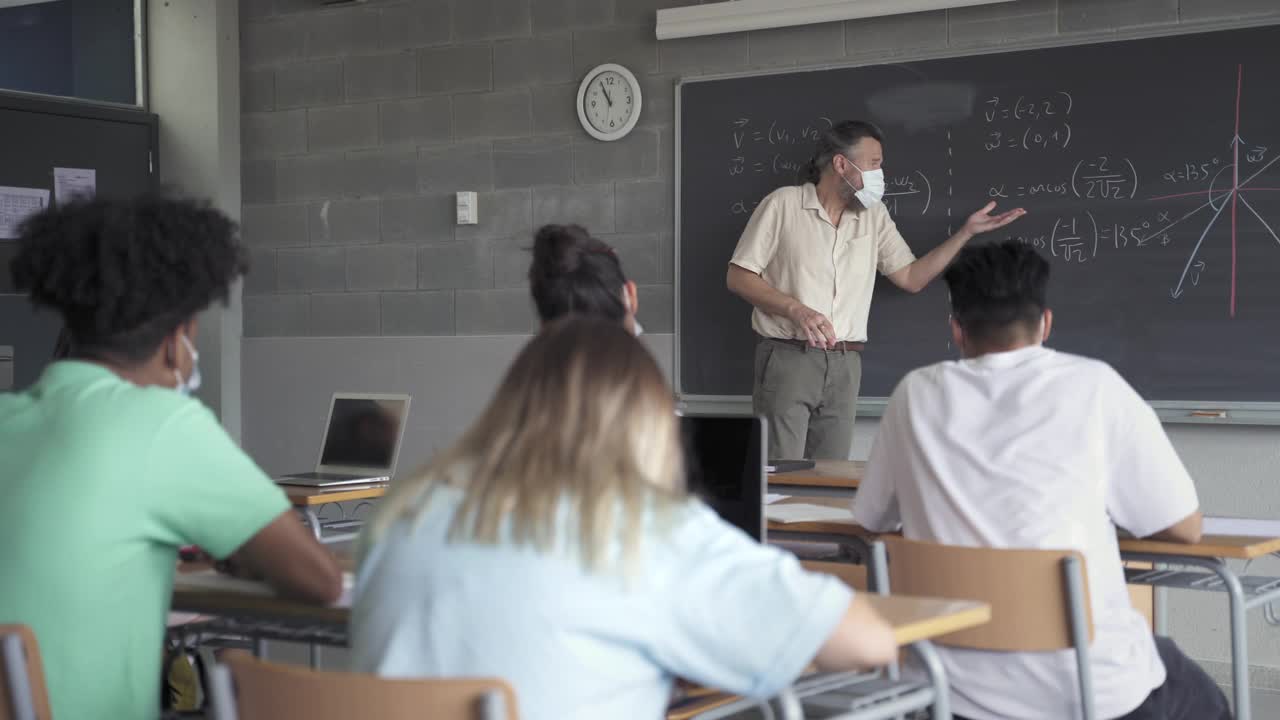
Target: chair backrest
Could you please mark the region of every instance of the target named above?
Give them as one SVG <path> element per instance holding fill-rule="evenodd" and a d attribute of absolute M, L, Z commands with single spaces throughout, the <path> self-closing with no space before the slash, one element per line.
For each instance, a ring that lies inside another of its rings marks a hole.
<path fill-rule="evenodd" d="M 802 561 L 801 565 L 807 570 L 834 576 L 855 590 L 862 591 L 867 590 L 867 570 L 865 566 L 846 563 L 826 561 Z"/>
<path fill-rule="evenodd" d="M 50 720 L 51 713 L 42 662 L 34 633 L 24 624 L 0 625 L 0 720 Z"/>
<path fill-rule="evenodd" d="M 234 713 L 227 712 L 224 682 L 216 679 L 212 681 L 216 719 L 265 720 L 293 717 L 315 720 L 350 720 L 355 717 L 393 720 L 517 720 L 516 696 L 513 689 L 503 680 L 492 678 L 385 679 L 373 675 L 343 672 L 318 671 L 261 661 L 242 651 L 227 651 L 216 673 L 221 679 L 229 675 L 234 687 Z"/>
<path fill-rule="evenodd" d="M 988 603 L 993 610 L 990 623 L 935 639 L 936 644 L 983 650 L 1031 652 L 1074 648 L 1069 586 L 1064 559 L 1073 558 L 1078 562 L 1081 598 L 1089 640 L 1094 637 L 1084 557 L 1077 551 L 979 548 L 951 546 L 910 540 L 886 535 L 883 539 L 888 552 L 889 584 L 894 594 L 973 600 Z"/>

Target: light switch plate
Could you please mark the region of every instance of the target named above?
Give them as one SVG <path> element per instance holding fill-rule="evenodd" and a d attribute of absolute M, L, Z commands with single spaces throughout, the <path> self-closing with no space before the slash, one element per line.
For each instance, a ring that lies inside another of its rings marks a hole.
<path fill-rule="evenodd" d="M 473 225 L 478 224 L 478 206 L 477 193 L 469 191 L 460 191 L 456 193 L 456 212 L 458 225 Z"/>

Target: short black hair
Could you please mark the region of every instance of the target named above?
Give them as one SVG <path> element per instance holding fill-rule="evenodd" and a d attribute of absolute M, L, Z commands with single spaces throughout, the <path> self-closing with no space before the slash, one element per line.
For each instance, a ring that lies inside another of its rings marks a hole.
<path fill-rule="evenodd" d="M 800 183 L 810 183 L 817 184 L 821 179 L 822 174 L 836 155 L 846 155 L 865 137 L 884 143 L 884 135 L 877 126 L 869 122 L 858 120 L 848 120 L 836 124 L 819 135 L 813 156 L 799 171 L 798 176 Z"/>
<path fill-rule="evenodd" d="M 964 247 L 943 276 L 950 291 L 952 316 L 968 336 L 979 342 L 994 342 L 1004 344 L 1013 340 L 1013 333 L 1036 328 L 1047 305 L 1047 288 L 1050 271 L 1049 263 L 1031 246 L 1016 240 Z"/>
<path fill-rule="evenodd" d="M 62 316 L 71 355 L 97 357 L 128 363 L 141 363 L 153 354 L 165 337 L 216 300 L 226 303 L 232 280 L 248 271 L 247 254 L 238 239 L 235 222 L 205 202 L 173 196 L 150 195 L 130 200 L 81 200 L 42 211 L 22 223 L 10 270 L 15 289 L 28 294 L 34 305 L 55 310 Z"/>
<path fill-rule="evenodd" d="M 597 317 L 622 323 L 628 313 L 623 298 L 623 287 L 627 281 L 616 253 L 609 245 L 593 237 L 580 225 L 545 225 L 537 231 L 533 248 L 533 259 L 529 272 L 531 291 L 540 319 L 545 323 L 572 313 Z"/>

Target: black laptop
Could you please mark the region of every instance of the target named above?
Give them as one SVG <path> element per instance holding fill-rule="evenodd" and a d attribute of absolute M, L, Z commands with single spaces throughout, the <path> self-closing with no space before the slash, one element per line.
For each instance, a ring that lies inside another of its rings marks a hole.
<path fill-rule="evenodd" d="M 686 415 L 680 417 L 689 489 L 700 497 L 726 521 L 741 529 L 756 541 L 765 542 L 764 496 L 766 491 L 767 430 L 761 417 L 725 415 Z"/>

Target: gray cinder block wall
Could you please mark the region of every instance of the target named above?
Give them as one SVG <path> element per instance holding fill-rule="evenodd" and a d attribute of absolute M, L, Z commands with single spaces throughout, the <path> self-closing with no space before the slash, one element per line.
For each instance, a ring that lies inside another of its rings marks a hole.
<path fill-rule="evenodd" d="M 242 0 L 243 220 L 255 267 L 244 289 L 244 418 L 246 447 L 268 470 L 285 471 L 314 461 L 322 407 L 333 390 L 408 391 L 416 397 L 402 464 L 407 470 L 458 435 L 487 399 L 520 340 L 453 336 L 525 334 L 534 326 L 524 281 L 531 230 L 543 221 L 579 221 L 616 245 L 642 292 L 642 319 L 665 366 L 670 366 L 672 314 L 673 83 L 680 75 L 851 62 L 874 62 L 938 51 L 962 53 L 1039 40 L 1091 41 L 1121 32 L 1208 28 L 1227 23 L 1280 21 L 1278 0 L 1024 0 L 978 8 L 657 43 L 653 37 L 654 10 L 695 0 L 387 0 L 325 10 L 317 0 Z M 1276 516 L 1280 509 L 1274 469 L 1280 461 L 1280 444 L 1273 429 L 1174 426 L 1169 434 L 1196 478 L 1207 511 L 1252 516 Z M 626 64 L 644 82 L 644 112 L 637 131 L 620 143 L 599 144 L 582 133 L 573 108 L 577 84 L 588 67 L 610 61 Z M 1170 628 L 1186 649 L 1220 677 L 1226 677 L 1226 616 L 1220 595 L 1179 593 L 1170 596 Z M 1256 686 L 1280 688 L 1280 637 L 1254 614 L 1249 637 Z M 478 191 L 481 223 L 470 228 L 453 225 L 453 192 Z M 865 455 L 878 423 L 859 421 L 857 455 Z M 320 339 L 339 336 L 418 336 L 364 340 Z M 1250 571 L 1279 572 L 1278 563 L 1265 561 Z"/>

